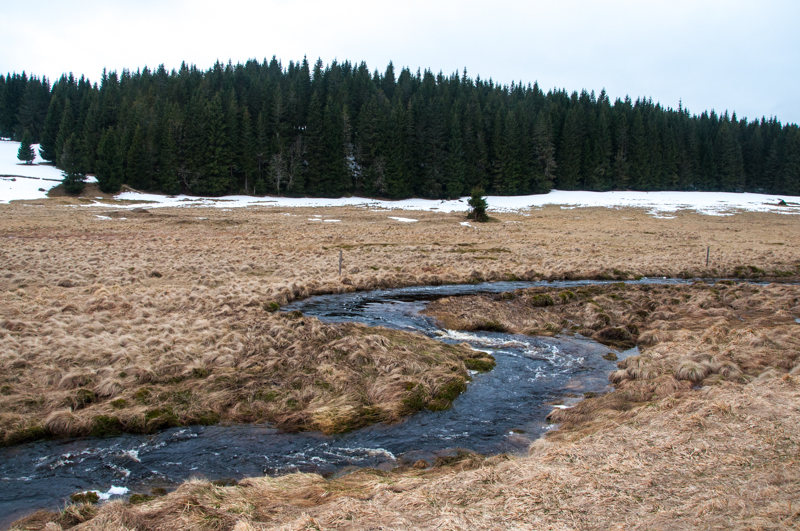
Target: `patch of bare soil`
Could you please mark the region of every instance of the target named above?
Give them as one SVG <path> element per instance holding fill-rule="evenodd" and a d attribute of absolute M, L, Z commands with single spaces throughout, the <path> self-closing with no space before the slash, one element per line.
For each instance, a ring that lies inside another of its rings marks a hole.
<path fill-rule="evenodd" d="M 267 206 L 236 210 L 187 208 L 131 210 L 93 205 L 85 199 L 55 198 L 0 206 L 0 420 L 6 444 L 46 435 L 157 428 L 173 423 L 272 420 L 292 429 L 344 430 L 381 419 L 392 420 L 419 407 L 445 407 L 464 382 L 466 350 L 439 345 L 417 336 L 350 325 L 325 325 L 309 317 L 272 314 L 276 307 L 309 295 L 385 287 L 511 279 L 606 278 L 719 276 L 796 280 L 800 269 L 800 217 L 745 212 L 724 218 L 681 212 L 673 219 L 655 219 L 638 210 L 546 209 L 496 216 L 499 222 L 464 228 L 462 215 L 419 212 L 408 225 L 387 218 L 393 213 L 356 208 L 282 210 Z M 719 285 L 645 289 L 614 287 L 562 295 L 565 290 L 533 290 L 500 298 L 453 299 L 431 309 L 448 327 L 498 327 L 530 333 L 579 332 L 621 346 L 638 343 L 643 354 L 625 361 L 612 378 L 618 390 L 552 415 L 562 428 L 533 446 L 530 457 L 465 458 L 433 468 L 356 473 L 331 481 L 311 475 L 248 479 L 230 487 L 191 481 L 171 494 L 138 504 L 72 505 L 58 514 L 37 514 L 16 529 L 415 529 L 439 528 L 462 529 L 696 529 L 787 529 L 798 525 L 799 386 L 797 372 L 798 288 L 787 285 Z M 344 257 L 344 274 L 338 275 L 339 251 Z"/>

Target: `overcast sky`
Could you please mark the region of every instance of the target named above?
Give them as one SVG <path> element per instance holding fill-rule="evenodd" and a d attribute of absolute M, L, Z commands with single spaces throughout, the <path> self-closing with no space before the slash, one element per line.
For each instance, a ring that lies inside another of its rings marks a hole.
<path fill-rule="evenodd" d="M 680 99 L 693 114 L 708 109 L 736 111 L 739 117 L 777 116 L 782 122 L 800 122 L 800 0 L 585 0 L 469 1 L 405 0 L 401 1 L 321 0 L 234 0 L 38 1 L 34 3 L 0 0 L 0 71 L 32 73 L 55 80 L 64 71 L 98 80 L 104 67 L 110 70 L 164 64 L 169 70 L 186 61 L 206 70 L 218 59 L 223 62 L 278 57 L 284 64 L 303 59 L 366 61 L 371 70 L 383 70 L 391 59 L 396 67 L 427 68 L 447 74 L 466 67 L 469 74 L 505 84 L 512 81 L 537 82 L 543 88 L 606 90 L 612 98 L 644 96 L 676 108 Z"/>

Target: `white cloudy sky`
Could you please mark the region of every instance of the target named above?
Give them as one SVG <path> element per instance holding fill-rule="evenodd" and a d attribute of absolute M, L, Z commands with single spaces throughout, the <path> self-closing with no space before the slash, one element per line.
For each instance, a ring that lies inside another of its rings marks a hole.
<path fill-rule="evenodd" d="M 176 69 L 183 60 L 207 69 L 215 60 L 239 62 L 276 55 L 286 65 L 292 59 L 366 61 L 370 68 L 383 70 L 390 59 L 397 65 L 450 73 L 466 66 L 470 75 L 505 83 L 538 81 L 543 88 L 606 89 L 612 98 L 646 96 L 676 108 L 680 99 L 695 114 L 707 109 L 736 111 L 740 117 L 776 116 L 784 122 L 800 122 L 800 101 L 797 88 L 800 77 L 800 0 L 516 0 L 467 1 L 411 0 L 395 1 L 331 0 L 135 0 L 38 1 L 34 3 L 0 0 L 0 70 L 58 77 L 69 70 L 96 80 L 104 67 L 110 70 L 163 64 Z"/>

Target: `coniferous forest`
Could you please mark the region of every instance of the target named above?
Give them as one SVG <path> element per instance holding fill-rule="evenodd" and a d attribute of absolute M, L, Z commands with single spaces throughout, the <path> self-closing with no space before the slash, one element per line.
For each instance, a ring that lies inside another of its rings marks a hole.
<path fill-rule="evenodd" d="M 783 125 L 775 118 L 751 121 L 712 111 L 696 115 L 683 108 L 665 108 L 649 99 L 611 101 L 605 93 L 544 91 L 536 84 L 503 86 L 458 72 L 448 76 L 404 68 L 397 74 L 391 62 L 383 73 L 368 70 L 367 64 L 290 62 L 287 69 L 274 56 L 272 61 L 216 64 L 206 72 L 185 64 L 170 73 L 164 68 L 104 73 L 98 83 L 65 75 L 51 85 L 46 78 L 16 74 L 0 75 L 0 136 L 40 143 L 40 156 L 62 168 L 67 186 L 79 190 L 85 174 L 95 174 L 103 191 L 116 193 L 123 183 L 142 191 L 218 196 L 231 193 L 336 197 L 349 194 L 385 198 L 455 198 L 479 186 L 486 194 L 507 195 L 546 193 L 551 189 L 616 190 L 747 191 L 800 195 L 800 130 L 796 124 Z"/>

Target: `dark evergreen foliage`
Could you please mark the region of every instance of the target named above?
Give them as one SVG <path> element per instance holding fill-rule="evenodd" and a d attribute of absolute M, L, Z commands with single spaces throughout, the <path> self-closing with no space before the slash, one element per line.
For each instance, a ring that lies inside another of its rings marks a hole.
<path fill-rule="evenodd" d="M 486 200 L 483 196 L 483 189 L 476 187 L 472 190 L 468 203 L 471 209 L 468 215 L 469 218 L 479 222 L 485 222 L 489 220 L 485 210 L 488 208 L 488 204 Z"/>
<path fill-rule="evenodd" d="M 25 162 L 27 164 L 32 164 L 33 160 L 35 159 L 36 155 L 31 145 L 32 141 L 30 132 L 27 130 L 23 133 L 17 156 L 18 160 Z"/>
<path fill-rule="evenodd" d="M 69 175 L 95 173 L 104 191 L 117 191 L 123 182 L 141 190 L 209 195 L 232 193 L 331 196 L 350 194 L 390 198 L 421 197 L 453 199 L 481 186 L 488 194 L 543 194 L 551 189 L 718 190 L 800 194 L 800 131 L 796 124 L 783 125 L 775 118 L 750 121 L 712 111 L 695 116 L 681 106 L 667 109 L 648 99 L 610 101 L 606 93 L 542 91 L 537 84 L 503 86 L 458 72 L 448 76 L 388 65 L 384 72 L 370 72 L 366 64 L 290 62 L 287 68 L 274 58 L 234 65 L 218 63 L 205 72 L 185 63 L 175 72 L 163 68 L 104 73 L 98 85 L 66 74 L 54 83 L 24 74 L 0 75 L 0 136 L 20 139 L 26 129 L 45 160 L 53 161 Z"/>
<path fill-rule="evenodd" d="M 59 161 L 58 167 L 62 169 L 63 181 L 64 190 L 69 194 L 77 194 L 81 192 L 85 186 L 86 175 L 81 170 L 81 158 L 79 146 L 80 144 L 75 133 L 72 133 L 64 143 Z"/>

